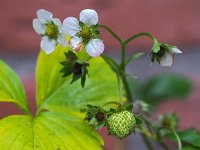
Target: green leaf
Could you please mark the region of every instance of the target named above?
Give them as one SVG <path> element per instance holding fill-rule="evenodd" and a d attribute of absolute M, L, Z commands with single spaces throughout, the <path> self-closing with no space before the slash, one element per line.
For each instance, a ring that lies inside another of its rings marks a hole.
<path fill-rule="evenodd" d="M 192 89 L 192 82 L 187 78 L 183 76 L 179 75 L 173 75 L 167 74 L 169 75 L 161 75 L 163 74 L 152 77 L 148 80 L 141 86 L 139 88 L 137 91 L 139 92 L 139 98 L 145 100 L 154 105 L 164 100 L 171 98 L 184 98 L 189 94 Z"/>
<path fill-rule="evenodd" d="M 67 144 L 70 149 L 101 149 L 102 142 L 101 138 L 97 135 L 95 131 L 83 122 L 85 115 L 86 114 L 80 113 L 80 110 L 86 108 L 87 104 L 95 105 L 99 106 L 111 101 L 118 101 L 119 95 L 117 85 L 117 80 L 116 76 L 104 60 L 100 57 L 91 59 L 87 62 L 91 65 L 89 65 L 88 70 L 90 77 L 85 83 L 85 87 L 83 88 L 81 87 L 80 82 L 75 82 L 71 84 L 72 77 L 71 75 L 63 79 L 60 70 L 63 66 L 59 63 L 65 60 L 64 52 L 68 52 L 69 48 L 65 48 L 58 46 L 56 50 L 51 54 L 47 55 L 42 51 L 40 52 L 37 65 L 37 71 L 36 75 L 37 83 L 37 102 L 39 109 L 38 111 L 39 115 L 36 119 L 45 113 L 41 111 L 49 110 L 48 111 L 57 113 L 56 115 L 47 117 L 52 119 L 61 118 L 56 120 L 55 120 L 53 125 L 57 122 L 62 121 L 64 116 L 69 121 L 65 124 L 62 124 L 65 128 L 61 130 L 59 127 L 55 127 L 52 133 L 58 135 L 59 139 L 66 138 Z M 34 133 L 34 137 L 41 136 L 42 141 L 40 141 L 40 145 L 47 145 L 44 139 L 48 139 L 49 134 L 44 132 L 46 132 L 46 127 L 43 127 L 39 133 Z M 76 123 L 68 119 L 72 119 L 77 116 L 79 116 Z M 60 147 L 66 144 L 64 143 L 60 143 Z M 50 129 L 51 125 L 48 121 L 46 124 L 49 125 Z M 50 140 L 51 141 L 49 144 L 53 143 L 54 139 Z M 86 141 L 92 144 L 85 144 L 85 140 Z M 46 147 L 49 150 L 54 149 Z M 68 148 L 63 148 L 60 150 L 64 150 Z M 39 128 L 40 124 L 36 127 Z M 42 136 L 42 132 L 45 134 Z M 44 122 L 46 122 L 46 117 Z M 81 146 L 80 148 L 76 146 Z M 69 133 L 73 132 L 73 134 Z"/>
<path fill-rule="evenodd" d="M 198 147 L 190 146 L 192 145 L 187 145 L 182 149 L 185 150 L 199 150 L 199 148 Z"/>
<path fill-rule="evenodd" d="M 86 81 L 84 89 L 81 87 L 79 82 L 75 82 L 72 84 L 70 84 L 72 76 L 66 78 L 62 78 L 60 72 L 61 65 L 55 62 L 62 62 L 65 58 L 63 53 L 69 50 L 59 47 L 51 55 L 47 55 L 43 52 L 40 53 L 38 62 L 37 67 L 37 84 L 37 92 L 38 104 L 43 104 L 41 109 L 46 109 L 51 110 L 56 107 L 73 107 L 74 109 L 79 111 L 81 107 L 86 107 L 87 104 L 97 105 L 102 105 L 108 102 L 113 101 L 118 101 L 118 88 L 116 75 L 112 71 L 104 60 L 100 57 L 91 59 L 88 61 L 90 65 L 88 68 L 88 72 L 91 77 Z"/>
<path fill-rule="evenodd" d="M 139 52 L 135 54 L 134 54 L 128 58 L 128 61 L 127 59 L 126 64 L 130 63 L 132 61 L 138 58 L 144 54 L 143 52 Z"/>
<path fill-rule="evenodd" d="M 179 136 L 182 142 L 186 143 L 188 145 L 192 145 L 189 147 L 196 147 L 200 148 L 200 133 L 199 133 L 194 129 L 187 129 L 189 130 L 181 131 L 177 132 L 177 133 Z M 175 140 L 173 136 L 174 135 L 169 134 L 165 135 L 172 140 Z"/>
<path fill-rule="evenodd" d="M 65 49 L 59 45 L 54 52 L 48 55 L 46 55 L 44 51 L 40 51 L 36 68 L 36 84 L 37 88 L 36 92 L 37 100 L 37 106 L 40 106 L 45 100 L 48 97 L 57 89 L 59 88 L 67 78 L 72 77 L 70 76 L 66 78 L 62 78 L 62 73 L 61 75 L 60 71 L 63 66 L 60 64 L 59 63 L 64 61 L 66 60 L 64 52 L 67 52 L 69 48 Z"/>
<path fill-rule="evenodd" d="M 70 149 L 83 150 L 87 149 L 90 150 L 96 149 L 100 150 L 103 143 L 100 136 L 86 124 L 80 120 L 79 116 L 72 115 L 68 113 L 64 114 L 65 113 L 47 112 L 43 112 L 34 118 L 24 115 L 20 115 L 10 116 L 0 120 L 0 146 L 1 150 L 37 150 L 65 150 Z M 86 143 L 87 140 L 87 145 Z"/>
<path fill-rule="evenodd" d="M 19 78 L 13 70 L 2 61 L 0 61 L 0 102 L 10 102 L 14 103 L 22 110 L 27 113 L 29 113 L 29 109 L 27 103 L 27 102 L 25 94 L 24 89 L 21 82 Z"/>
<path fill-rule="evenodd" d="M 10 116 L 0 120 L 0 150 L 36 150 L 64 150 L 68 149 L 85 150 L 102 149 L 103 142 L 101 138 L 94 129 L 89 126 L 88 123 L 83 121 L 85 114 L 79 111 L 88 104 L 102 105 L 108 102 L 118 100 L 118 92 L 116 76 L 101 57 L 89 60 L 90 65 L 88 69 L 91 78 L 85 83 L 85 88 L 83 89 L 78 82 L 71 84 L 72 75 L 63 79 L 60 70 L 63 66 L 59 63 L 65 60 L 64 52 L 67 52 L 69 48 L 64 48 L 59 45 L 52 54 L 48 55 L 41 51 L 38 59 L 37 70 L 37 104 L 39 108 L 35 117 L 33 117 L 26 115 L 20 115 Z M 16 86 L 15 82 L 8 82 L 11 88 Z M 1 93 L 2 96 L 8 98 L 10 92 L 6 93 Z M 2 81 L 5 81 L 10 74 L 7 74 Z M 12 94 L 15 96 L 15 90 Z M 10 77 L 13 77 L 12 73 Z M 20 87 L 15 89 L 21 89 Z"/>
<path fill-rule="evenodd" d="M 192 129 L 188 129 L 190 130 L 182 131 L 178 132 L 178 134 L 181 140 L 184 142 L 188 143 L 192 145 L 200 148 L 200 132 L 199 134 L 196 130 Z"/>

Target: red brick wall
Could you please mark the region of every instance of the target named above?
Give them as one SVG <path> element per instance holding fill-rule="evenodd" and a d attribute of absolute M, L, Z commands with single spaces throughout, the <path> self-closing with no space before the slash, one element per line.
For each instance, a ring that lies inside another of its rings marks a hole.
<path fill-rule="evenodd" d="M 189 45 L 198 44 L 200 40 L 200 0 L 124 0 L 52 0 L 1 0 L 0 9 L 0 53 L 11 51 L 17 52 L 22 51 L 29 53 L 30 52 L 38 51 L 40 38 L 32 29 L 32 20 L 35 16 L 36 10 L 42 8 L 46 9 L 53 12 L 55 17 L 63 19 L 69 16 L 78 16 L 80 11 L 85 8 L 94 8 L 98 13 L 100 18 L 100 22 L 109 26 L 121 36 L 125 39 L 132 34 L 143 31 L 151 32 L 162 41 L 166 41 L 176 45 Z M 107 34 L 103 35 L 107 48 L 116 46 L 116 42 L 108 39 L 112 38 Z M 142 42 L 144 40 L 138 40 L 139 46 L 145 46 L 151 43 L 148 39 Z"/>

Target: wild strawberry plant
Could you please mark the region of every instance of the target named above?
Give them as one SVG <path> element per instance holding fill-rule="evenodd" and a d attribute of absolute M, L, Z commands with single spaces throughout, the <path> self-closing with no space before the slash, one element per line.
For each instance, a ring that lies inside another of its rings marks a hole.
<path fill-rule="evenodd" d="M 23 115 L 13 115 L 0 119 L 0 150 L 65 150 L 69 149 L 76 150 L 93 150 L 101 149 L 104 143 L 102 139 L 95 129 L 99 129 L 104 126 L 108 128 L 108 134 L 114 136 L 119 139 L 122 139 L 133 133 L 137 133 L 141 134 L 148 149 L 154 149 L 148 138 L 151 138 L 159 143 L 165 149 L 170 149 L 163 141 L 167 138 L 178 143 L 178 150 L 200 149 L 200 137 L 196 130 L 176 131 L 178 122 L 175 114 L 170 113 L 163 115 L 157 122 L 152 122 L 150 118 L 151 105 L 143 101 L 134 101 L 132 85 L 126 72 L 127 64 L 141 56 L 143 53 L 137 53 L 127 58 L 126 51 L 127 45 L 133 40 L 142 36 L 148 36 L 154 43 L 149 55 L 152 62 L 156 61 L 163 66 L 173 66 L 175 53 L 182 53 L 177 47 L 164 43 L 159 43 L 155 37 L 148 33 L 138 33 L 125 40 L 122 39 L 108 27 L 98 23 L 98 15 L 95 10 L 87 9 L 81 11 L 79 19 L 73 17 L 69 17 L 64 20 L 62 24 L 58 18 L 54 18 L 51 12 L 42 9 L 37 11 L 37 18 L 33 20 L 33 28 L 41 37 L 41 50 L 38 57 L 36 68 L 36 92 L 37 112 L 33 116 L 30 111 L 23 86 L 19 78 L 13 70 L 1 60 L 0 63 L 0 101 L 14 103 L 23 113 Z M 119 43 L 121 47 L 121 58 L 119 63 L 110 57 L 102 54 L 105 47 L 103 42 L 100 38 L 100 28 L 109 32 Z M 189 84 L 183 79 L 174 79 L 172 82 L 171 78 L 168 83 L 174 82 L 184 86 Z M 144 97 L 149 92 L 141 93 L 143 99 Z M 163 80 L 158 81 L 155 85 L 161 84 Z M 147 96 L 153 99 L 156 97 Z"/>

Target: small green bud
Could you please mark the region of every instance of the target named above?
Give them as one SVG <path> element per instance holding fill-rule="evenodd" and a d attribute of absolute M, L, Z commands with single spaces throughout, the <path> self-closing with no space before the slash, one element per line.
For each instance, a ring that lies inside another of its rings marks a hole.
<path fill-rule="evenodd" d="M 125 138 L 126 137 L 132 133 L 132 131 L 133 133 L 135 128 L 136 122 L 136 120 L 134 116 L 131 112 L 124 110 L 120 112 L 117 112 L 113 114 L 108 118 L 107 123 L 108 128 L 109 132 L 110 135 L 114 135 L 115 136 L 119 139 Z"/>
<path fill-rule="evenodd" d="M 165 114 L 159 118 L 159 126 L 163 127 L 164 125 L 164 127 L 175 128 L 173 129 L 177 128 L 178 122 L 178 118 L 176 114 L 174 113 L 167 113 Z"/>

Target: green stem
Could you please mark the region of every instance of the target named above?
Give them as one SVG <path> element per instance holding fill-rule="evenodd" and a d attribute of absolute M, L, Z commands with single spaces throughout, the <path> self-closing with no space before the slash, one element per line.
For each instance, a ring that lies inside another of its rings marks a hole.
<path fill-rule="evenodd" d="M 164 150 L 169 150 L 168 146 L 163 142 L 160 140 L 158 140 L 159 144 L 161 145 Z"/>
<path fill-rule="evenodd" d="M 126 72 L 126 46 L 123 42 L 121 45 L 121 62 L 120 66 L 123 72 Z"/>
<path fill-rule="evenodd" d="M 135 35 L 131 36 L 131 37 L 124 41 L 125 46 L 126 45 L 133 40 L 137 38 L 142 36 L 146 36 L 150 38 L 154 43 L 158 43 L 155 37 L 149 33 L 144 32 L 140 32 L 142 33 L 139 33 Z"/>
<path fill-rule="evenodd" d="M 178 150 L 182 150 L 182 144 L 178 134 L 177 133 L 174 129 L 170 128 L 168 128 L 170 131 L 171 129 L 171 131 L 175 136 L 177 140 L 178 144 Z"/>
<path fill-rule="evenodd" d="M 118 82 L 120 97 L 120 102 L 122 105 L 122 92 L 121 90 L 120 77 L 122 81 L 126 92 L 126 96 L 129 101 L 133 101 L 132 96 L 128 82 L 126 76 L 126 45 L 133 40 L 138 37 L 142 36 L 146 36 L 150 37 L 153 41 L 154 43 L 158 41 L 150 34 L 148 33 L 140 33 L 133 36 L 129 38 L 125 41 L 124 41 L 116 34 L 109 28 L 108 27 L 103 25 L 100 25 L 98 26 L 106 30 L 118 41 L 121 46 L 121 61 L 119 69 L 118 67 L 119 72 L 115 72 L 117 73 Z M 153 150 L 153 146 L 152 146 L 150 141 L 148 139 L 145 134 L 141 133 L 141 135 L 146 145 L 149 150 Z"/>
<path fill-rule="evenodd" d="M 148 149 L 149 150 L 154 150 L 153 146 L 152 145 L 149 141 L 147 137 L 143 134 L 141 134 L 141 136 L 145 144 Z"/>
<path fill-rule="evenodd" d="M 122 94 L 121 81 L 120 74 L 121 73 L 117 72 L 117 78 L 118 82 L 119 94 L 119 99 L 121 106 L 123 102 L 122 101 Z"/>
<path fill-rule="evenodd" d="M 127 101 L 132 101 L 133 100 L 130 88 L 129 87 L 128 82 L 126 76 L 124 72 L 121 73 L 121 77 L 124 87 L 124 88 L 126 92 L 126 98 L 129 100 Z"/>
<path fill-rule="evenodd" d="M 126 96 L 128 100 L 128 101 L 132 101 L 133 100 L 131 92 L 126 76 L 126 46 L 123 41 L 121 44 L 121 57 L 120 70 L 121 68 L 120 72 L 121 78 L 126 92 Z"/>
<path fill-rule="evenodd" d="M 111 33 L 111 34 L 121 45 L 122 42 L 121 38 L 116 34 L 112 31 L 113 30 L 108 27 L 104 25 L 99 24 L 99 28 L 100 27 L 106 30 L 110 33 Z"/>
<path fill-rule="evenodd" d="M 173 133 L 177 140 L 178 146 L 178 150 L 184 150 L 182 148 L 182 144 L 179 136 L 176 131 L 172 128 L 167 127 L 163 127 L 161 128 L 160 129 L 160 130 L 164 129 L 168 129 L 169 130 Z"/>
<path fill-rule="evenodd" d="M 141 134 L 143 134 L 145 136 L 150 138 L 156 141 L 161 145 L 164 150 L 169 150 L 168 146 L 155 134 L 148 131 L 150 130 L 151 130 L 148 125 L 149 124 L 146 124 L 148 128 L 148 130 L 146 128 L 142 127 L 141 126 L 139 132 L 140 130 Z M 154 131 L 154 128 L 151 129 Z"/>

